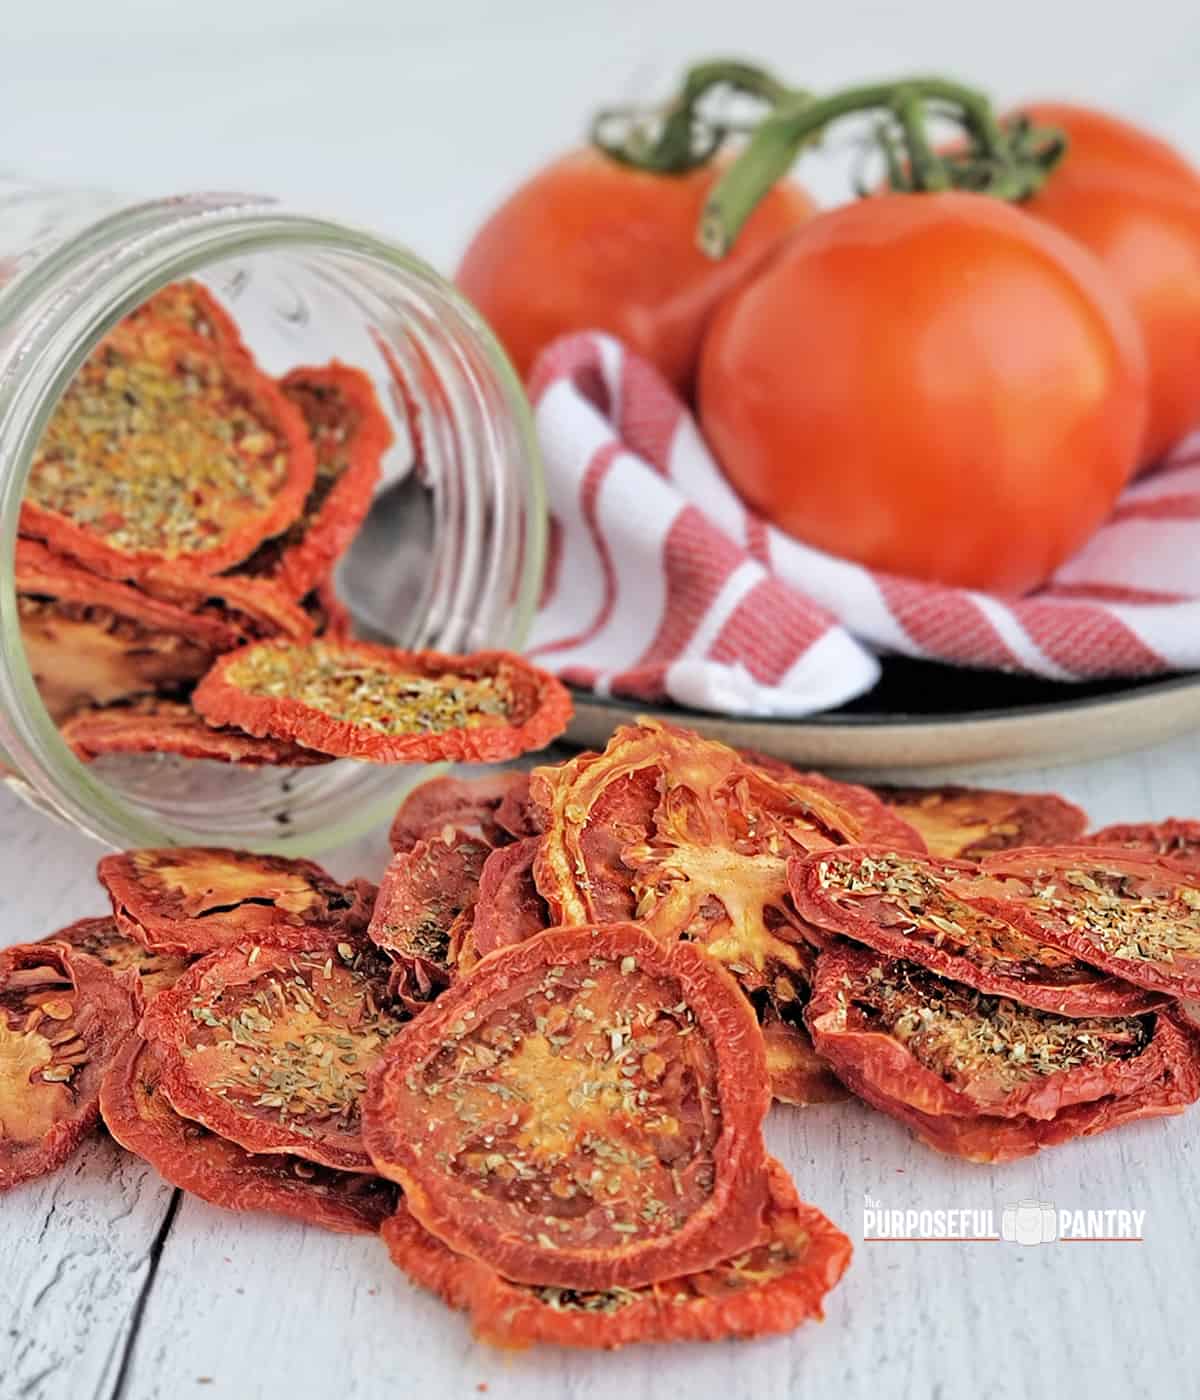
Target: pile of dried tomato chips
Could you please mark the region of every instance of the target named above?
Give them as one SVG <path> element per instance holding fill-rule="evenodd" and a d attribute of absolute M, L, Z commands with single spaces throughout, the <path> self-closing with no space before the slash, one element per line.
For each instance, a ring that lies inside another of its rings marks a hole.
<path fill-rule="evenodd" d="M 555 680 L 507 654 L 460 657 L 404 653 L 351 642 L 349 615 L 333 591 L 333 572 L 366 516 L 393 434 L 369 377 L 342 362 L 296 367 L 277 382 L 258 367 L 228 312 L 196 281 L 165 287 L 117 326 L 97 347 L 65 392 L 36 451 L 20 517 L 16 577 L 21 634 L 38 691 L 72 751 L 84 763 L 112 755 L 155 754 L 253 767 L 301 767 L 345 757 L 400 764 L 447 758 L 498 762 L 543 745 L 563 730 L 571 709 L 566 692 Z"/>
<path fill-rule="evenodd" d="M 467 1316 L 477 1336 L 499 1346 L 594 1346 L 766 1336 L 817 1318 L 850 1261 L 851 1243 L 766 1152 L 762 1125 L 769 1106 L 857 1099 L 897 1120 L 932 1148 L 978 1162 L 1005 1162 L 1147 1118 L 1177 1114 L 1200 1097 L 1200 882 L 1193 822 L 1114 828 L 1087 837 L 1083 813 L 1058 797 L 960 789 L 869 792 L 651 720 L 619 728 L 605 750 L 527 772 L 435 778 L 409 794 L 390 828 L 393 853 L 381 884 L 338 881 L 314 862 L 214 848 L 145 849 L 104 857 L 98 871 L 113 911 L 0 954 L 0 1188 L 56 1169 L 102 1116 L 112 1137 L 178 1187 L 223 1208 L 272 1212 L 340 1232 L 379 1234 L 400 1271 Z M 473 685 L 507 676 L 532 721 L 553 696 L 499 657 L 454 670 L 443 657 L 388 665 L 361 644 L 325 641 L 401 684 L 429 681 L 444 702 L 484 716 Z M 239 743 L 298 744 L 321 704 L 290 694 L 291 732 L 252 720 Z M 257 640 L 228 655 L 223 685 L 238 687 L 238 657 L 277 649 L 296 666 L 295 644 Z M 487 730 L 458 711 L 446 734 Z M 205 340 L 221 345 L 230 331 L 211 318 Z"/>

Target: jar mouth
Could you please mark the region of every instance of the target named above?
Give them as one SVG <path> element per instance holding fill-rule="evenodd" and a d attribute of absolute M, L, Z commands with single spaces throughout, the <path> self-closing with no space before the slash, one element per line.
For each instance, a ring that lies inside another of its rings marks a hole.
<path fill-rule="evenodd" d="M 234 844 L 248 849 L 307 855 L 360 836 L 389 817 L 406 790 L 429 775 L 429 768 L 395 769 L 343 760 L 315 768 L 251 776 L 203 761 L 142 759 L 139 774 L 158 764 L 158 775 L 145 782 L 111 782 L 74 757 L 42 701 L 22 641 L 14 570 L 20 508 L 33 455 L 58 400 L 99 340 L 162 285 L 224 266 L 289 259 L 312 275 L 314 288 L 352 289 L 407 370 L 405 401 L 393 409 L 420 424 L 420 452 L 433 481 L 436 522 L 430 545 L 430 574 L 409 615 L 395 620 L 395 644 L 449 651 L 521 647 L 531 621 L 542 576 L 546 525 L 544 490 L 531 413 L 518 378 L 478 313 L 424 262 L 387 240 L 257 198 L 210 194 L 155 202 L 113 214 L 64 244 L 0 293 L 0 310 L 7 325 L 31 328 L 19 344 L 0 345 L 0 717 L 9 761 L 26 796 L 112 846 Z"/>

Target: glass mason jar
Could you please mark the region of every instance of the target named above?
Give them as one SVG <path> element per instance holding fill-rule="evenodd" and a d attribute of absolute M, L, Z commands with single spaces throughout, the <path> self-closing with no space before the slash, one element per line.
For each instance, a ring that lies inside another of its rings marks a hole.
<path fill-rule="evenodd" d="M 99 339 L 154 291 L 183 277 L 198 278 L 227 306 L 260 365 L 270 374 L 338 358 L 369 373 L 396 433 L 371 514 L 342 568 L 342 592 L 367 635 L 402 646 L 456 652 L 522 644 L 541 580 L 546 519 L 539 462 L 529 409 L 517 378 L 484 323 L 451 286 L 404 248 L 333 222 L 292 212 L 267 199 L 234 195 L 191 195 L 134 206 L 105 194 L 66 193 L 0 177 L 0 759 L 8 782 L 36 805 L 114 845 L 217 844 L 305 854 L 349 839 L 389 816 L 405 790 L 429 772 L 343 760 L 302 769 L 252 769 L 166 756 L 108 757 L 86 766 L 72 756 L 38 694 L 22 643 L 14 581 L 14 552 L 21 499 L 35 448 L 59 397 Z"/>

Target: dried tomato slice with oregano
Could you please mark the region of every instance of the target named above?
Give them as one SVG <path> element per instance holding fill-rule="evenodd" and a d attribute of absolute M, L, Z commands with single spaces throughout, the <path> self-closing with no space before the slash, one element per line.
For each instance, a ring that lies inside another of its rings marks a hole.
<path fill-rule="evenodd" d="M 1043 938 L 1038 921 L 1023 903 L 996 898 L 994 883 L 982 877 L 976 864 L 894 852 L 873 846 L 843 848 L 794 861 L 789 869 L 793 901 L 800 916 L 818 929 L 841 935 L 892 957 L 906 958 L 974 988 L 1063 1015 L 1099 1016 L 1133 1014 L 1153 1008 L 1161 999 L 1128 981 L 1103 973 Z"/>
<path fill-rule="evenodd" d="M 774 1159 L 768 1161 L 769 1195 L 756 1244 L 711 1268 L 642 1287 L 591 1291 L 513 1284 L 479 1261 L 456 1255 L 422 1227 L 403 1204 L 380 1231 L 394 1263 L 418 1284 L 433 1291 L 453 1307 L 468 1311 L 477 1337 L 496 1345 L 517 1349 L 539 1343 L 588 1348 L 612 1348 L 638 1342 L 709 1341 L 784 1333 L 823 1315 L 823 1299 L 842 1277 L 851 1257 L 851 1241 L 817 1209 L 802 1202 L 784 1168 Z"/>
<path fill-rule="evenodd" d="M 396 962 L 398 975 L 391 985 L 408 1010 L 417 1012 L 451 982 L 456 973 L 456 926 L 469 925 L 478 892 L 481 872 L 492 848 L 485 842 L 448 827 L 442 833 L 394 855 L 381 882 L 368 931 L 369 938 Z"/>
<path fill-rule="evenodd" d="M 362 1145 L 361 1104 L 367 1073 L 403 1024 L 403 1016 L 390 1006 L 387 991 L 389 964 L 383 954 L 358 938 L 314 941 L 304 948 L 245 943 L 202 959 L 147 1007 L 141 1030 L 159 1057 L 163 1090 L 176 1111 L 253 1153 L 289 1153 L 342 1171 L 371 1171 L 371 1162 Z"/>
<path fill-rule="evenodd" d="M 204 285 L 191 278 L 166 285 L 139 306 L 126 320 L 125 324 L 134 326 L 149 322 L 164 330 L 184 330 L 215 344 L 223 350 L 244 355 L 250 354 L 232 317 Z"/>
<path fill-rule="evenodd" d="M 110 896 L 118 925 L 151 949 L 197 955 L 256 940 L 305 946 L 323 938 L 361 932 L 368 924 L 376 889 L 361 879 L 342 886 L 317 864 L 299 859 L 214 848 L 169 847 L 125 852 L 102 857 L 96 873 Z"/>
<path fill-rule="evenodd" d="M 318 639 L 303 647 L 266 642 L 244 648 L 220 659 L 195 690 L 192 703 L 212 723 L 236 725 L 254 734 L 292 740 L 325 753 L 383 763 L 439 761 L 498 762 L 544 746 L 564 730 L 571 714 L 570 695 L 558 680 L 509 653 L 483 652 L 464 657 L 428 652 L 405 652 L 367 643 L 339 643 Z"/>
<path fill-rule="evenodd" d="M 51 1172 L 67 1159 L 97 1120 L 100 1081 L 109 1062 L 136 1027 L 143 1003 L 137 976 L 130 972 L 119 974 L 65 942 L 18 944 L 0 951 L 0 1190 Z"/>
<path fill-rule="evenodd" d="M 213 573 L 241 562 L 263 540 L 286 528 L 298 515 L 315 479 L 314 453 L 301 414 L 273 381 L 257 370 L 249 358 L 182 329 L 165 328 L 150 316 L 121 323 L 91 354 L 61 398 L 36 449 L 21 510 L 21 532 L 47 540 L 97 572 L 117 578 L 140 578 L 146 571 L 178 563 Z"/>
<path fill-rule="evenodd" d="M 194 960 L 186 956 L 155 952 L 123 932 L 111 914 L 103 917 L 82 919 L 42 939 L 41 943 L 64 943 L 98 960 L 115 973 L 134 972 L 138 975 L 143 996 L 147 1000 L 173 984 Z"/>
<path fill-rule="evenodd" d="M 533 869 L 540 843 L 539 838 L 526 838 L 491 851 L 482 869 L 472 923 L 473 944 L 477 957 L 483 957 L 499 948 L 515 945 L 550 927 L 554 921 L 534 882 Z"/>
<path fill-rule="evenodd" d="M 389 842 L 394 851 L 410 850 L 418 841 L 429 839 L 447 827 L 459 828 L 496 846 L 517 837 L 536 834 L 528 829 L 523 807 L 528 798 L 529 774 L 522 772 L 504 771 L 471 778 L 444 775 L 426 781 L 408 793 L 394 817 L 389 833 Z M 504 824 L 506 819 L 519 829 Z"/>
<path fill-rule="evenodd" d="M 1151 990 L 1183 997 L 1200 996 L 1200 872 L 1190 872 L 1161 859 L 1118 849 L 1081 846 L 1026 850 L 989 856 L 981 864 L 981 871 L 1003 896 L 1017 899 L 1032 912 L 1046 942 L 1105 971 Z"/>
<path fill-rule="evenodd" d="M 1163 1071 L 1163 1054 L 1158 1032 L 1166 1023 L 1153 1012 L 1143 1016 L 1069 1018 L 1033 1009 L 938 977 L 916 964 L 891 959 L 845 944 L 820 954 L 806 1016 L 816 1049 L 844 1080 L 848 1069 L 891 1098 L 934 1116 L 1022 1116 L 1047 1120 L 1069 1105 L 1134 1091 L 1152 1083 Z"/>
<path fill-rule="evenodd" d="M 1085 838 L 1086 844 L 1125 848 L 1138 853 L 1155 855 L 1185 870 L 1200 872 L 1200 821 L 1168 819 L 1157 823 L 1118 824 L 1101 829 Z"/>
<path fill-rule="evenodd" d="M 810 957 L 788 894 L 787 859 L 807 852 L 865 840 L 884 840 L 898 849 L 923 850 L 920 838 L 864 789 L 805 774 L 787 782 L 742 759 L 733 749 L 684 730 L 646 720 L 618 730 L 602 755 L 583 755 L 559 767 L 534 770 L 530 794 L 547 812 L 547 827 L 535 866 L 536 883 L 558 923 L 575 924 L 601 919 L 635 918 L 661 939 L 685 937 L 699 943 L 734 972 L 747 992 L 768 991 L 781 1005 L 797 1001 Z"/>
<path fill-rule="evenodd" d="M 353 538 L 368 511 L 379 478 L 382 458 L 393 441 L 393 433 L 367 374 L 335 361 L 326 366 L 295 368 L 279 382 L 283 392 L 302 415 L 315 451 L 315 482 L 300 514 L 284 531 L 259 545 L 256 551 L 237 568 L 239 573 L 273 580 L 294 597 L 301 598 L 326 578 Z"/>
<path fill-rule="evenodd" d="M 1035 845 L 1057 845 L 1080 840 L 1089 823 L 1084 810 L 1056 794 L 1015 792 L 958 786 L 946 786 L 930 788 L 878 786 L 873 790 L 888 806 L 919 831 L 933 856 L 972 859 L 992 851 Z"/>
<path fill-rule="evenodd" d="M 175 1112 L 162 1088 L 162 1066 L 155 1047 L 132 1036 L 106 1072 L 100 1091 L 100 1109 L 107 1128 L 118 1143 L 150 1164 L 166 1181 L 210 1203 L 229 1209 L 267 1211 L 342 1233 L 374 1234 L 399 1205 L 397 1187 L 373 1174 L 344 1172 L 282 1153 L 251 1153 Z"/>
<path fill-rule="evenodd" d="M 878 1090 L 870 1081 L 848 1066 L 842 1072 L 847 1084 L 864 1101 L 908 1127 L 922 1142 L 935 1150 L 978 1163 L 1003 1163 L 1029 1156 L 1041 1150 L 1108 1131 L 1141 1119 L 1177 1115 L 1200 1097 L 1200 1039 L 1169 1012 L 1159 1012 L 1156 1036 L 1165 1066 L 1157 1078 L 1129 1094 L 1115 1094 L 1062 1109 L 1048 1121 L 1021 1115 L 1007 1118 L 988 1116 L 940 1116 L 920 1111 Z"/>
<path fill-rule="evenodd" d="M 327 756 L 285 741 L 255 737 L 231 727 L 214 728 L 196 714 L 189 703 L 150 697 L 128 703 L 78 710 L 60 725 L 60 734 L 79 760 L 86 763 L 107 755 L 168 754 L 253 767 L 265 765 L 295 767 L 318 765 L 333 761 Z"/>
<path fill-rule="evenodd" d="M 403 1185 L 412 1214 L 444 1242 L 518 1282 L 579 1288 L 631 1287 L 711 1266 L 754 1244 L 767 1189 L 761 1124 L 769 1102 L 763 1046 L 750 1006 L 728 974 L 703 952 L 685 943 L 663 944 L 632 924 L 551 931 L 487 957 L 398 1036 L 368 1081 L 363 1132 L 376 1169 Z"/>

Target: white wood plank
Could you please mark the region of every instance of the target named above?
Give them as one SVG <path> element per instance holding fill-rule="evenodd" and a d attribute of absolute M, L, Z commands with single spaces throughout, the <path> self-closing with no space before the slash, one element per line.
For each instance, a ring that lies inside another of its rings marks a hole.
<path fill-rule="evenodd" d="M 56 1175 L 18 1187 L 0 1197 L 0 1396 L 5 1400 L 83 1400 L 109 1394 L 149 1268 L 151 1246 L 174 1193 L 149 1168 L 97 1133 Z"/>

